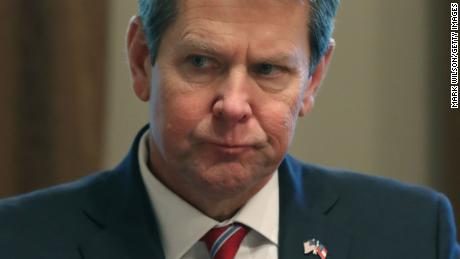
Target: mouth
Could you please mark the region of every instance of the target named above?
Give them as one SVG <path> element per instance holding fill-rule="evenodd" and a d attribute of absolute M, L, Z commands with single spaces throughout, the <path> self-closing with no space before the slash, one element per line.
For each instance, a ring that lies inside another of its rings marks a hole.
<path fill-rule="evenodd" d="M 209 143 L 212 147 L 212 148 L 216 150 L 217 152 L 229 155 L 239 155 L 249 151 L 253 149 L 253 145 L 247 144 L 235 144 L 219 143 L 211 142 Z"/>

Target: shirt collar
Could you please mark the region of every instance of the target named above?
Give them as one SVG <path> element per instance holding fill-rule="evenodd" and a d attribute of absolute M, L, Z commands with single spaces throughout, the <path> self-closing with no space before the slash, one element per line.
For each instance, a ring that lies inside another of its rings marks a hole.
<path fill-rule="evenodd" d="M 230 219 L 224 222 L 219 222 L 207 216 L 185 201 L 160 182 L 151 172 L 147 165 L 148 157 L 148 130 L 142 137 L 139 145 L 138 160 L 140 167 L 141 175 L 154 211 L 159 227 L 160 235 L 166 258 L 179 259 L 208 231 L 216 225 L 225 225 L 237 222 L 244 224 L 257 232 L 265 238 L 278 246 L 279 200 L 278 171 L 276 171 L 266 185 L 258 192 Z"/>

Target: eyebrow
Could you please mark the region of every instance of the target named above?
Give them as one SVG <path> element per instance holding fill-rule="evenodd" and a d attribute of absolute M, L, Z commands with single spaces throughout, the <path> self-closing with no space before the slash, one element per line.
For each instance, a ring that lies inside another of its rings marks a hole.
<path fill-rule="evenodd" d="M 299 61 L 296 54 L 289 52 L 285 51 L 285 52 L 278 53 L 272 56 L 263 57 L 258 60 L 259 63 L 280 64 L 287 64 L 291 66 L 293 66 L 299 64 Z"/>
<path fill-rule="evenodd" d="M 217 56 L 221 56 L 222 54 L 221 48 L 219 48 L 217 44 L 213 44 L 213 40 L 207 38 L 207 40 L 202 39 L 201 37 L 206 37 L 206 36 L 187 34 L 182 37 L 181 42 L 177 46 L 178 51 L 184 52 L 196 49 L 196 50 L 200 50 L 209 54 Z M 295 66 L 301 63 L 299 59 L 298 59 L 295 51 L 289 51 L 285 50 L 272 55 L 262 56 L 255 59 L 257 63 L 280 64 L 285 64 L 289 66 Z"/>
<path fill-rule="evenodd" d="M 208 40 L 204 40 L 199 38 L 195 36 L 192 36 L 189 34 L 183 37 L 181 41 L 177 46 L 178 50 L 181 51 L 186 51 L 191 49 L 195 49 L 203 51 L 208 53 L 217 55 L 219 53 L 218 49 L 214 44 L 210 44 Z"/>

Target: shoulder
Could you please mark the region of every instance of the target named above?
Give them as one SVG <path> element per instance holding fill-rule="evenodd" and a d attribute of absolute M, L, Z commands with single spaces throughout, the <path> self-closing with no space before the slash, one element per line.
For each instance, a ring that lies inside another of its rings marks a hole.
<path fill-rule="evenodd" d="M 2 199 L 0 201 L 0 219 L 10 215 L 15 214 L 21 215 L 21 212 L 26 211 L 33 210 L 38 213 L 41 210 L 46 211 L 50 213 L 54 211 L 61 211 L 64 209 L 79 207 L 84 200 L 88 190 L 93 186 L 104 180 L 107 176 L 109 172 L 100 172 L 77 180 L 72 182 L 67 183 L 47 188 L 16 196 Z"/>
<path fill-rule="evenodd" d="M 446 199 L 444 195 L 430 188 L 422 186 L 406 183 L 392 179 L 344 170 L 345 169 L 330 168 L 302 162 L 291 157 L 287 157 L 288 162 L 298 174 L 304 185 L 311 185 L 307 182 L 315 182 L 315 184 L 327 189 L 332 190 L 339 195 L 341 200 L 354 201 L 364 203 L 369 202 L 383 204 L 390 206 L 409 205 L 407 204 L 418 205 L 416 204 L 435 206 L 439 203 L 445 203 Z"/>
<path fill-rule="evenodd" d="M 18 196 L 0 200 L 0 250 L 8 254 L 18 256 L 18 258 L 29 258 L 29 253 L 37 253 L 37 258 L 42 258 L 38 255 L 40 252 L 53 251 L 57 252 L 76 251 L 75 243 L 85 238 L 85 235 L 96 230 L 93 224 L 88 221 L 83 209 L 85 204 L 89 202 L 91 190 L 104 181 L 110 173 L 106 172 L 101 172 L 70 183 L 64 184 L 49 188 L 36 191 Z M 24 243 L 27 243 L 28 250 L 22 249 Z M 65 257 L 71 258 L 69 254 L 65 254 Z"/>
<path fill-rule="evenodd" d="M 305 206 L 320 202 L 327 198 L 334 197 L 335 202 L 329 214 L 335 221 L 353 226 L 364 231 L 378 229 L 380 233 L 396 234 L 402 229 L 410 230 L 412 234 L 432 225 L 431 231 L 436 231 L 438 222 L 452 215 L 452 209 L 448 200 L 444 195 L 429 188 L 405 183 L 382 177 L 372 176 L 340 169 L 335 169 L 304 163 L 287 156 L 286 161 L 290 168 L 287 172 L 292 172 L 292 180 L 305 198 Z M 431 237 L 436 233 L 432 232 Z"/>
<path fill-rule="evenodd" d="M 305 196 L 314 198 L 305 201 L 305 206 L 323 198 L 320 196 L 336 196 L 336 202 L 327 213 L 327 218 L 337 226 L 341 226 L 346 229 L 364 246 L 377 249 L 383 244 L 387 244 L 390 240 L 397 243 L 403 243 L 415 249 L 424 248 L 426 253 L 436 255 L 440 258 L 452 258 L 454 254 L 460 251 L 455 252 L 456 246 L 455 226 L 452 208 L 447 198 L 441 193 L 429 188 L 401 182 L 383 177 L 372 176 L 345 170 L 328 168 L 316 165 L 307 164 L 287 156 L 286 161 L 294 175 L 292 179 L 299 182 Z"/>

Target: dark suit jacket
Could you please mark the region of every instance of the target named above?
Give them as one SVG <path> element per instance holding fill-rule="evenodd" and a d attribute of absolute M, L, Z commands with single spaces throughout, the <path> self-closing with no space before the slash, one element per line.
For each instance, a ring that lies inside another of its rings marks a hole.
<path fill-rule="evenodd" d="M 460 258 L 460 253 L 455 240 L 455 230 L 452 210 L 448 201 L 443 195 L 427 189 L 406 185 L 390 180 L 323 168 L 302 163 L 287 155 L 279 168 L 280 198 L 279 259 L 318 258 L 313 255 L 303 255 L 303 242 L 315 238 L 321 241 L 327 248 L 331 259 L 388 259 L 392 258 L 417 259 L 431 258 L 454 259 Z M 128 155 L 118 167 L 110 171 L 102 172 L 72 183 L 0 201 L 0 258 L 11 259 L 41 258 L 46 259 L 74 259 L 78 258 L 93 259 L 118 259 L 122 258 L 151 259 L 164 258 L 158 227 L 141 178 L 137 158 L 137 151 L 141 132 L 137 137 Z"/>

